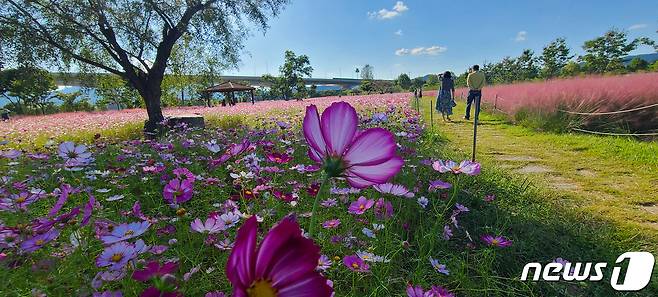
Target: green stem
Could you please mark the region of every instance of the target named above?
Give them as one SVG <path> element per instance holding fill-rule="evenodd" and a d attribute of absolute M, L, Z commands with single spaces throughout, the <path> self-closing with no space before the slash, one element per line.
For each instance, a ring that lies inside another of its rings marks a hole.
<path fill-rule="evenodd" d="M 329 179 L 326 175 L 323 179 L 323 180 L 316 196 L 314 202 L 311 215 L 311 219 L 310 224 L 308 228 L 309 233 L 309 237 L 313 237 L 316 221 L 316 211 L 319 199 L 326 191 L 326 187 L 329 183 Z"/>

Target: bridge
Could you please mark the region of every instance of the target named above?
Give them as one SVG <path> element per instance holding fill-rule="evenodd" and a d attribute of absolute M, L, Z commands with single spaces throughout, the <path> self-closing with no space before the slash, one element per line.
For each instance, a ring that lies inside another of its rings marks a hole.
<path fill-rule="evenodd" d="M 351 89 L 360 85 L 363 79 L 341 78 L 303 78 L 306 85 L 327 86 L 336 86 L 342 89 Z M 252 86 L 259 87 L 270 87 L 271 83 L 262 79 L 260 76 L 220 76 L 220 80 L 222 81 L 245 82 Z M 81 82 L 77 73 L 52 73 L 55 80 L 56 85 L 61 86 L 80 86 Z M 374 80 L 377 81 L 393 82 L 391 80 Z M 97 74 L 100 75 L 110 75 L 108 74 Z"/>

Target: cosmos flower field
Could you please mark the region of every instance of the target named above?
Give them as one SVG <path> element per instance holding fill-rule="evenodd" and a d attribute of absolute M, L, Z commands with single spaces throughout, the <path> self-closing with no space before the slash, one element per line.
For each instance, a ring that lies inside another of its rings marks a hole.
<path fill-rule="evenodd" d="M 449 160 L 428 150 L 424 123 L 410 107 L 407 94 L 318 99 L 287 103 L 289 108 L 244 111 L 253 121 L 226 126 L 201 129 L 179 126 L 156 140 L 132 139 L 105 142 L 102 136 L 84 143 L 60 142 L 32 151 L 10 150 L 11 138 L 0 149 L 0 275 L 4 284 L 0 290 L 2 296 L 424 296 L 479 296 L 478 291 L 464 291 L 465 283 L 478 283 L 478 279 L 515 278 L 514 272 L 495 268 L 511 254 L 517 239 L 511 237 L 493 215 L 501 198 L 473 186 L 473 179 L 486 169 L 471 161 Z"/>

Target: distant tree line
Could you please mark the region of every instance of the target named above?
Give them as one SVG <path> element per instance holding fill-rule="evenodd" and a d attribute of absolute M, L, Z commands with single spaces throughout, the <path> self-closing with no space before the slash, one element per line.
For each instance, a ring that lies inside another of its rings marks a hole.
<path fill-rule="evenodd" d="M 630 40 L 624 31 L 613 29 L 607 32 L 602 36 L 584 42 L 582 46 L 586 54 L 577 57 L 567 45 L 565 38 L 557 38 L 544 47 L 541 53 L 537 56 L 532 50 L 526 49 L 517 57 L 505 57 L 501 61 L 493 63 L 484 63 L 481 69 L 486 74 L 488 82 L 492 84 L 509 83 L 525 81 L 592 74 L 621 74 L 640 71 L 658 71 L 658 60 L 650 65 L 644 60 L 638 57 L 633 59 L 625 65 L 623 59 L 632 51 L 643 45 L 657 47 L 654 41 L 645 37 L 637 38 Z M 464 72 L 456 79 L 457 85 L 464 86 L 466 77 L 468 73 Z"/>

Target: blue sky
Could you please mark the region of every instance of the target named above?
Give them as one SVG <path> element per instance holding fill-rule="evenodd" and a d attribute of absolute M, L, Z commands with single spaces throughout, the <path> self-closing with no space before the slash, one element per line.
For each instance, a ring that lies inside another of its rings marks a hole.
<path fill-rule="evenodd" d="M 506 56 L 517 56 L 525 47 L 539 53 L 544 45 L 558 37 L 565 37 L 575 53 L 582 53 L 581 45 L 586 40 L 599 36 L 610 28 L 626 29 L 630 37 L 646 36 L 658 41 L 658 0 L 597 1 L 587 0 L 466 1 L 442 0 L 423 1 L 355 0 L 292 0 L 281 15 L 270 22 L 270 28 L 265 35 L 257 31 L 245 43 L 245 52 L 239 70 L 229 71 L 225 74 L 253 75 L 275 74 L 283 61 L 283 54 L 286 49 L 308 55 L 315 70 L 312 77 L 355 77 L 354 69 L 367 63 L 373 65 L 376 78 L 393 78 L 402 73 L 409 73 L 411 77 L 448 70 L 461 73 L 471 64 L 498 60 Z M 652 53 L 652 48 L 642 47 L 634 53 Z"/>

